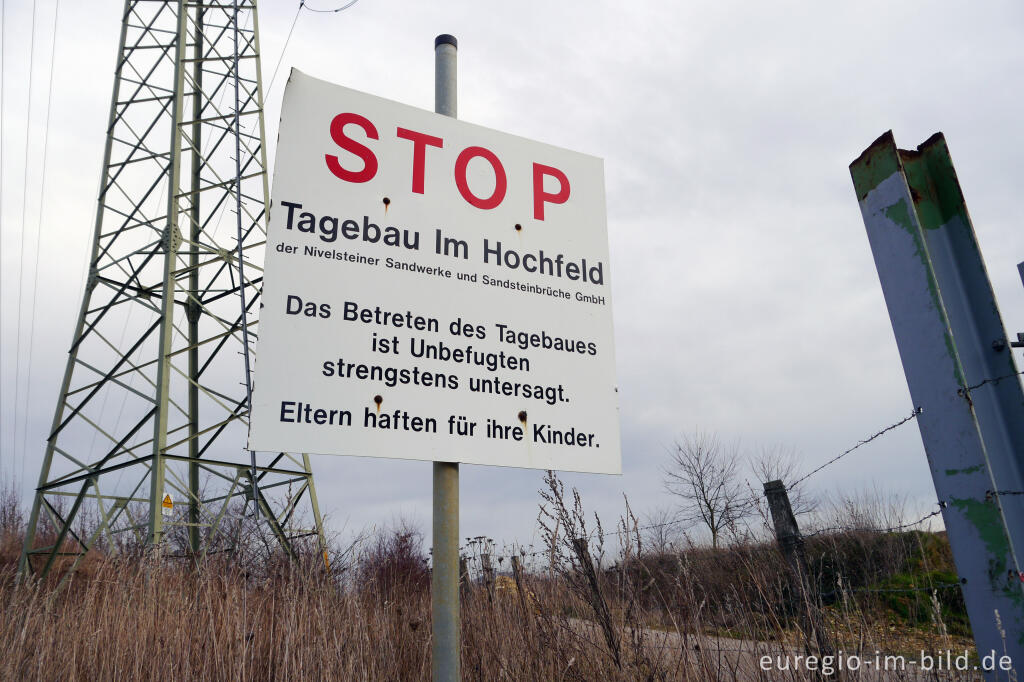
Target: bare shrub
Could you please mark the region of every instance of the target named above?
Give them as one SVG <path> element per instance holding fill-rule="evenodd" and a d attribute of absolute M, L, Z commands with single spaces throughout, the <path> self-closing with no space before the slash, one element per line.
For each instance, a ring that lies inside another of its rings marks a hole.
<path fill-rule="evenodd" d="M 900 526 L 908 521 L 907 507 L 908 503 L 906 496 L 893 491 L 886 491 L 876 486 L 852 491 L 840 491 L 831 497 L 830 503 L 824 512 L 822 522 L 826 526 L 832 528 L 845 528 L 866 531 L 877 531 Z"/>
<path fill-rule="evenodd" d="M 422 536 L 416 527 L 401 523 L 376 535 L 345 542 L 332 537 L 327 565 L 316 541 L 296 541 L 296 561 L 266 550 L 262 538 L 251 536 L 251 553 L 172 558 L 173 552 L 132 553 L 103 549 L 60 590 L 38 582 L 0 581 L 0 680 L 40 679 L 241 680 L 289 679 L 428 680 L 430 676 L 430 593 Z M 488 600 L 480 583 L 469 583 L 462 608 L 462 667 L 465 680 L 811 680 L 816 672 L 762 670 L 759 657 L 798 654 L 804 637 L 794 613 L 783 561 L 772 542 L 721 542 L 717 549 L 692 545 L 683 534 L 667 550 L 651 545 L 627 503 L 619 523 L 610 532 L 550 473 L 543 498 L 548 552 L 536 559 L 520 553 L 518 581 L 505 574 L 510 562 L 496 562 L 496 582 L 502 587 Z M 841 648 L 849 653 L 908 650 L 900 632 L 912 632 L 914 650 L 969 646 L 959 590 L 921 591 L 954 575 L 946 537 L 935 533 L 862 533 L 821 533 L 806 541 L 812 581 L 826 601 L 825 622 Z M 0 509 L 0 527 L 19 549 L 23 525 L 8 495 Z M 492 554 L 494 545 L 485 538 L 477 545 Z M 896 672 L 870 679 L 900 680 Z M 239 539 L 248 531 L 241 517 Z"/>
<path fill-rule="evenodd" d="M 697 431 L 691 436 L 686 436 L 676 445 L 664 470 L 666 490 L 680 499 L 680 518 L 703 525 L 710 532 L 712 547 L 717 549 L 725 533 L 736 531 L 740 523 L 751 511 L 751 497 L 742 482 L 739 469 L 741 461 L 736 443 L 725 447 L 715 434 Z"/>
<path fill-rule="evenodd" d="M 20 556 L 25 529 L 25 518 L 16 489 L 14 485 L 0 478 L 0 580 L 8 579 L 16 569 Z"/>
<path fill-rule="evenodd" d="M 364 592 L 389 601 L 414 593 L 428 591 L 430 579 L 422 533 L 407 522 L 401 519 L 395 527 L 381 530 L 370 542 L 369 547 L 361 553 L 359 565 L 359 585 Z"/>
<path fill-rule="evenodd" d="M 666 553 L 675 548 L 682 540 L 682 535 L 679 530 L 680 519 L 677 512 L 668 506 L 658 507 L 644 515 L 642 537 L 648 551 L 659 553 Z"/>

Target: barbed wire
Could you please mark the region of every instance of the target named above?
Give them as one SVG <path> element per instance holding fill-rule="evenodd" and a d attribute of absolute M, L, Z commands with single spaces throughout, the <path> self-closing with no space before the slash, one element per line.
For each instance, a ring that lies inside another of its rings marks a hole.
<path fill-rule="evenodd" d="M 820 592 L 819 596 L 825 598 L 833 597 L 841 593 L 902 593 L 925 592 L 932 592 L 943 589 L 961 588 L 960 582 L 953 582 L 951 583 L 940 583 L 932 586 L 924 587 L 888 588 L 880 588 L 862 587 L 848 588 L 840 590 L 833 590 L 826 592 Z"/>
<path fill-rule="evenodd" d="M 985 495 L 986 501 L 990 501 L 993 498 L 1003 496 L 1017 496 L 1024 495 L 1024 491 L 1008 490 L 988 490 Z"/>
<path fill-rule="evenodd" d="M 886 527 L 833 526 L 819 529 L 801 536 L 806 539 L 832 533 L 867 532 L 881 534 L 903 532 L 916 527 L 940 515 L 947 506 L 946 502 L 937 502 L 938 508 L 913 521 Z M 923 410 L 919 405 L 907 416 L 881 429 L 812 470 L 788 486 L 792 490 L 812 476 L 863 446 L 919 417 Z M 960 582 L 945 582 L 924 587 L 856 587 L 843 590 L 848 593 L 875 594 L 902 594 L 926 592 L 935 596 L 939 590 L 961 588 Z M 690 520 L 685 518 L 677 518 L 668 521 L 640 526 L 622 527 L 613 531 L 600 531 L 596 528 L 588 534 L 588 541 L 600 533 L 600 538 L 636 534 L 645 531 L 677 525 Z M 545 550 L 529 552 L 522 551 L 511 555 L 487 553 L 500 564 L 514 556 L 522 559 L 557 554 L 558 549 L 550 548 Z M 1024 371 L 981 381 L 981 382 L 958 390 L 958 394 L 969 399 L 969 392 L 988 384 L 995 384 L 1012 377 L 1024 375 Z M 1001 496 L 1015 496 L 1024 495 L 1024 490 L 987 490 L 985 496 L 986 502 Z M 483 563 L 482 556 L 463 556 L 467 561 Z M 835 596 L 837 590 L 819 593 L 823 597 Z"/>
<path fill-rule="evenodd" d="M 850 593 L 867 593 L 871 594 L 888 593 L 907 593 L 924 592 L 933 593 L 938 590 L 958 588 L 962 585 L 958 582 L 945 582 L 929 586 L 921 587 L 853 587 L 837 590 L 819 592 L 819 597 L 830 598 L 841 592 Z M 505 559 L 515 556 L 520 558 L 550 555 L 549 549 L 544 551 L 522 552 L 512 555 L 504 555 L 490 554 L 491 559 L 496 560 L 500 563 Z M 463 558 L 468 562 L 482 563 L 482 556 L 467 556 Z M 924 519 L 934 516 L 937 512 L 929 515 Z M 914 523 L 920 523 L 923 519 Z M 907 526 L 912 524 L 903 524 Z"/>
<path fill-rule="evenodd" d="M 913 521 L 886 527 L 868 526 L 832 526 L 821 528 L 805 534 L 801 534 L 802 539 L 808 539 L 827 534 L 860 532 L 881 534 L 902 532 L 914 528 L 935 517 L 940 516 L 947 503 L 943 502 L 937 502 L 938 509 L 934 510 Z M 619 530 L 604 532 L 604 536 L 620 536 L 627 533 L 631 534 L 653 529 L 674 525 L 688 521 L 688 519 L 676 519 L 671 521 Z M 521 552 L 510 554 L 500 554 L 490 553 L 491 558 L 500 560 L 511 559 L 514 555 L 521 558 L 541 556 L 548 556 L 553 552 L 549 549 L 530 552 Z M 986 502 L 997 496 L 1017 496 L 1024 495 L 1024 490 L 988 490 L 986 494 Z M 463 558 L 473 561 L 479 558 L 472 555 L 467 555 Z M 597 531 L 592 531 L 587 540 L 593 538 Z"/>
<path fill-rule="evenodd" d="M 915 418 L 921 413 L 921 408 L 917 408 L 911 415 L 877 432 L 871 436 L 858 442 L 858 444 L 850 448 L 802 477 L 787 487 L 792 489 L 811 476 L 863 445 Z M 656 529 L 680 524 L 692 520 L 685 518 L 678 518 L 670 521 L 613 531 L 607 531 L 602 534 L 606 536 L 619 536 L 624 534 Z M 884 529 L 872 529 L 840 528 L 836 527 L 834 531 L 870 530 L 876 532 L 895 532 L 899 527 Z M 941 511 L 936 511 L 911 524 L 903 524 L 907 527 L 919 524 L 928 518 L 938 515 Z M 597 533 L 596 529 L 589 534 L 588 539 L 594 537 Z"/>
<path fill-rule="evenodd" d="M 918 417 L 922 411 L 922 407 L 917 407 L 910 415 L 884 428 L 865 439 L 861 440 L 856 444 L 834 457 L 824 464 L 814 469 L 789 486 L 790 489 L 794 488 L 808 478 L 829 466 L 864 445 L 873 441 L 883 435 Z"/>
<path fill-rule="evenodd" d="M 801 536 L 806 539 L 824 534 L 846 532 L 869 532 L 882 534 L 900 532 L 915 527 L 928 520 L 941 514 L 947 503 L 943 502 L 938 503 L 939 509 L 935 510 L 912 522 L 895 525 L 897 526 L 879 528 L 877 527 L 856 527 L 836 526 L 819 529 L 807 534 Z"/>
<path fill-rule="evenodd" d="M 671 526 L 691 521 L 691 519 L 681 518 L 683 519 L 675 519 L 671 521 L 643 526 L 638 525 L 630 528 L 625 528 L 620 530 L 603 532 L 603 536 L 620 536 L 626 534 L 630 534 L 637 533 L 642 531 Z M 593 531 L 590 538 L 597 532 Z"/>
<path fill-rule="evenodd" d="M 868 532 L 881 534 L 901 532 L 919 525 L 932 518 L 940 515 L 946 504 L 940 503 L 940 508 L 914 521 L 889 527 L 873 527 L 835 526 L 819 529 L 807 534 L 801 534 L 804 539 L 812 538 L 822 534 L 849 532 Z M 633 533 L 673 525 L 687 521 L 687 519 L 678 519 L 673 521 L 636 527 L 623 530 L 605 532 L 603 536 L 620 536 L 626 533 Z M 509 559 L 513 556 L 522 557 L 546 556 L 551 554 L 551 550 L 547 549 L 538 551 L 507 554 L 488 553 L 492 559 Z M 990 494 L 1024 494 L 1024 491 L 990 491 Z M 465 554 L 464 558 L 473 561 L 478 560 L 478 556 Z M 588 536 L 588 540 L 594 537 L 596 530 Z"/>
<path fill-rule="evenodd" d="M 848 591 L 856 592 L 879 593 L 899 593 L 922 592 L 932 592 L 941 589 L 961 588 L 961 583 L 957 582 L 951 583 L 941 583 L 928 587 L 889 588 L 852 588 Z"/>
<path fill-rule="evenodd" d="M 867 438 L 859 441 L 854 445 L 820 466 L 812 470 L 788 486 L 791 490 L 813 475 L 833 464 L 852 452 L 887 433 L 920 416 L 923 410 L 919 405 L 910 415 L 878 431 Z M 957 391 L 958 395 L 969 399 L 969 392 L 989 384 L 995 385 L 1005 380 L 1016 377 L 1024 376 L 1024 371 L 991 378 L 987 378 L 975 384 L 961 388 Z"/>
<path fill-rule="evenodd" d="M 987 384 L 997 384 L 1007 379 L 1015 377 L 1024 376 L 1024 372 L 1017 372 L 993 378 L 987 378 L 976 384 L 962 388 L 957 391 L 958 395 L 966 398 L 966 393 L 981 387 Z"/>
<path fill-rule="evenodd" d="M 939 502 L 937 509 L 911 522 L 899 524 L 889 527 L 880 527 L 833 526 L 819 529 L 801 536 L 806 539 L 829 533 L 869 532 L 882 534 L 901 532 L 916 527 L 929 520 L 940 515 L 946 506 L 946 502 Z M 793 489 L 815 474 L 832 465 L 850 453 L 913 420 L 922 414 L 923 410 L 919 405 L 907 416 L 881 429 L 812 470 L 786 487 Z M 677 518 L 670 521 L 600 532 L 602 537 L 620 536 L 677 525 L 691 520 L 684 518 Z M 962 395 L 988 384 L 996 384 L 1009 378 L 1024 375 L 1024 371 L 984 380 L 976 384 L 961 389 L 957 392 Z M 516 556 L 522 558 L 551 555 L 552 550 L 548 549 L 540 551 L 503 555 L 491 553 L 491 557 L 500 561 Z M 987 502 L 995 497 L 1024 495 L 1024 491 L 1008 490 L 988 490 L 985 496 Z M 889 591 L 912 591 L 925 588 L 894 588 Z M 595 529 L 588 534 L 587 539 L 592 539 L 600 533 Z M 955 583 L 947 585 L 941 585 L 936 588 L 959 586 Z M 473 555 L 465 555 L 466 560 L 477 560 Z"/>
<path fill-rule="evenodd" d="M 827 534 L 842 533 L 874 533 L 881 534 L 902 532 L 914 528 L 935 517 L 940 516 L 947 504 L 939 501 L 938 508 L 913 521 L 886 527 L 868 526 L 832 526 L 821 528 L 805 534 L 801 534 L 802 539 L 808 539 Z M 687 521 L 690 519 L 676 519 L 671 521 L 611 531 L 604 532 L 603 537 L 620 536 L 627 533 L 631 534 L 653 529 L 676 525 Z M 510 559 L 514 556 L 522 558 L 541 556 L 548 556 L 553 552 L 549 549 L 530 552 L 522 552 L 507 554 L 488 553 L 492 559 L 499 560 Z M 1024 491 L 1010 490 L 986 491 L 986 501 L 998 496 L 1017 496 L 1024 495 Z M 472 561 L 478 560 L 478 556 L 467 554 L 462 557 Z M 588 540 L 592 539 L 598 531 L 594 530 L 588 536 Z"/>

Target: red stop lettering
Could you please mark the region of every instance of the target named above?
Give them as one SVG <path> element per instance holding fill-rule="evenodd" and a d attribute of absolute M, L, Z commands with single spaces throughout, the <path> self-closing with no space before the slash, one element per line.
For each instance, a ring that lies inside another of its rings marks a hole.
<path fill-rule="evenodd" d="M 397 127 L 397 137 L 414 142 L 412 186 L 412 192 L 424 194 L 425 157 L 425 150 L 427 145 L 439 148 L 443 148 L 443 142 L 441 138 L 399 127 Z"/>
<path fill-rule="evenodd" d="M 570 184 L 565 174 L 561 170 L 534 162 L 533 171 L 534 218 L 538 220 L 544 220 L 544 203 L 560 204 L 565 203 L 570 195 Z M 544 191 L 544 176 L 555 178 L 559 183 L 559 191 L 553 194 Z"/>
<path fill-rule="evenodd" d="M 367 182 L 375 176 L 378 169 L 378 161 L 372 150 L 346 136 L 343 128 L 350 123 L 361 127 L 369 139 L 379 139 L 378 132 L 372 123 L 366 117 L 353 113 L 343 113 L 335 116 L 330 125 L 330 133 L 333 140 L 338 146 L 361 158 L 364 163 L 362 170 L 354 171 L 343 168 L 337 156 L 326 154 L 325 158 L 328 169 L 337 177 L 348 182 L 359 183 Z"/>
<path fill-rule="evenodd" d="M 463 198 L 473 206 L 483 209 L 492 209 L 499 205 L 504 198 L 507 190 L 507 181 L 505 171 L 497 156 L 486 148 L 474 146 L 470 146 L 463 150 L 457 158 L 454 171 L 457 187 Z M 487 160 L 492 167 L 495 175 L 495 187 L 491 196 L 483 199 L 475 196 L 471 191 L 467 183 L 466 172 L 469 161 L 475 157 L 481 157 Z"/>

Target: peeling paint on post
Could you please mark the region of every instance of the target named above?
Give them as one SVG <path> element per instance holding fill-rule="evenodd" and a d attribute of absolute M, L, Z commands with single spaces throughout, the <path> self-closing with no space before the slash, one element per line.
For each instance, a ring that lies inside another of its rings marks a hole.
<path fill-rule="evenodd" d="M 946 144 L 940 132 L 913 151 L 898 150 L 890 131 L 874 142 L 850 168 L 912 399 L 922 411 L 918 422 L 948 534 L 979 654 L 1009 655 L 1018 669 L 1024 659 L 1024 579 L 1017 554 L 1024 549 L 1024 495 L 1001 496 L 993 491 L 1024 491 L 1021 457 L 1024 452 L 1024 395 L 980 251 Z"/>

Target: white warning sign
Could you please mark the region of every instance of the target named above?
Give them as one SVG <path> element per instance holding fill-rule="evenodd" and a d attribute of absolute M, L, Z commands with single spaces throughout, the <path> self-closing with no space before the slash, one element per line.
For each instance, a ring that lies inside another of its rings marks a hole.
<path fill-rule="evenodd" d="M 600 159 L 502 133 L 323 82 L 293 71 L 284 97 L 270 215 L 256 357 L 250 447 L 257 450 L 388 457 L 605 473 L 621 472 L 603 164 Z"/>

